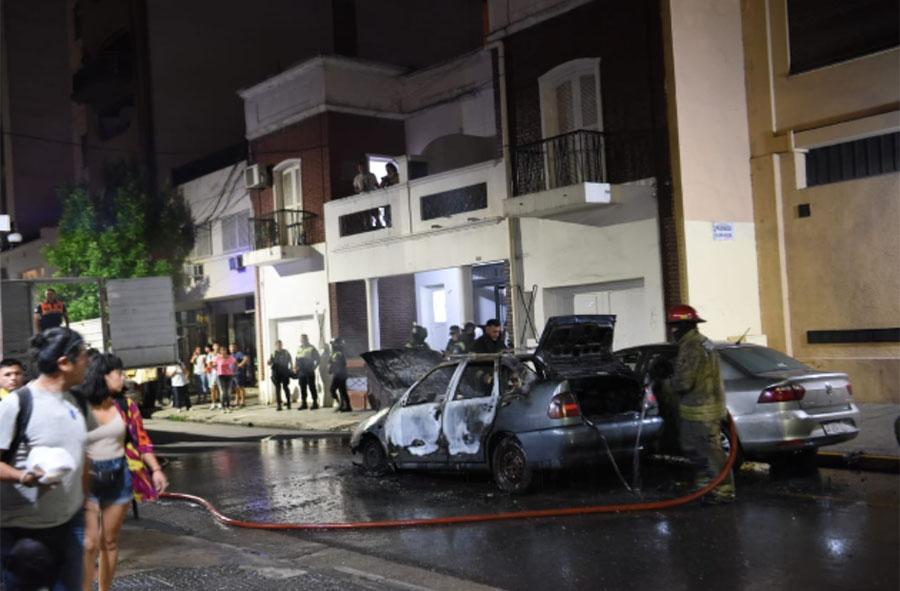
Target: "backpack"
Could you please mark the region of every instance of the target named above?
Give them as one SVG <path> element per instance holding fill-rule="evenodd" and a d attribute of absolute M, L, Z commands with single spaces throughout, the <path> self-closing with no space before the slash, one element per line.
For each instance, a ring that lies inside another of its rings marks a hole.
<path fill-rule="evenodd" d="M 33 407 L 32 394 L 27 386 L 15 391 L 15 395 L 19 398 L 19 410 L 16 419 L 15 426 L 15 430 L 8 449 L 2 452 L 0 456 L 0 461 L 10 465 L 15 461 L 16 454 L 20 446 L 27 441 L 26 429 L 31 417 Z"/>

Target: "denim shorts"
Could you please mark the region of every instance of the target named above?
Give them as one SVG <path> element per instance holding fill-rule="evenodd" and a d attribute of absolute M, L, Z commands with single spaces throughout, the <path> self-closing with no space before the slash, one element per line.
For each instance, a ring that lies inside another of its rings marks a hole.
<path fill-rule="evenodd" d="M 131 474 L 129 470 L 126 457 L 122 457 L 109 460 L 91 460 L 90 464 L 91 478 L 89 500 L 102 508 L 111 505 L 129 503 L 133 497 Z M 101 474 L 108 474 L 118 471 L 117 477 L 109 481 L 104 482 L 97 477 Z"/>

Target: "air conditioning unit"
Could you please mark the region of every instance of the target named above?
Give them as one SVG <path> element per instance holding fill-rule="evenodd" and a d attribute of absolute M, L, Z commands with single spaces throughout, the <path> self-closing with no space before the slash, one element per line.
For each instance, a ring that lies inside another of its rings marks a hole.
<path fill-rule="evenodd" d="M 258 164 L 253 164 L 245 168 L 244 172 L 245 188 L 248 189 L 259 189 L 267 186 L 266 172 L 265 168 Z"/>
<path fill-rule="evenodd" d="M 229 258 L 229 270 L 242 272 L 246 269 L 243 263 L 243 255 L 237 255 Z"/>

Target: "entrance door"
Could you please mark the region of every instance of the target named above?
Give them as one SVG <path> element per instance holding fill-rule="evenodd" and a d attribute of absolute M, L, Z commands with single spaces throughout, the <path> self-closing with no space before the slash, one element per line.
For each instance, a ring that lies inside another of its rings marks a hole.
<path fill-rule="evenodd" d="M 316 344 L 319 338 L 318 329 L 318 324 L 313 316 L 309 315 L 276 321 L 275 339 L 282 341 L 284 348 L 294 357 L 300 346 L 300 334 L 307 334 L 311 343 Z M 274 341 L 272 344 L 274 349 Z"/>

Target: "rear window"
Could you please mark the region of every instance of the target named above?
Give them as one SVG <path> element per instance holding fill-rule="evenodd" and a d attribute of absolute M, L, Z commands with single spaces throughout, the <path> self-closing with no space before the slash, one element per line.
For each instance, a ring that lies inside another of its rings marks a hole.
<path fill-rule="evenodd" d="M 740 347 L 728 348 L 720 350 L 721 356 L 729 362 L 753 374 L 791 370 L 809 369 L 805 365 L 793 358 L 770 348 L 754 346 L 755 347 Z"/>

